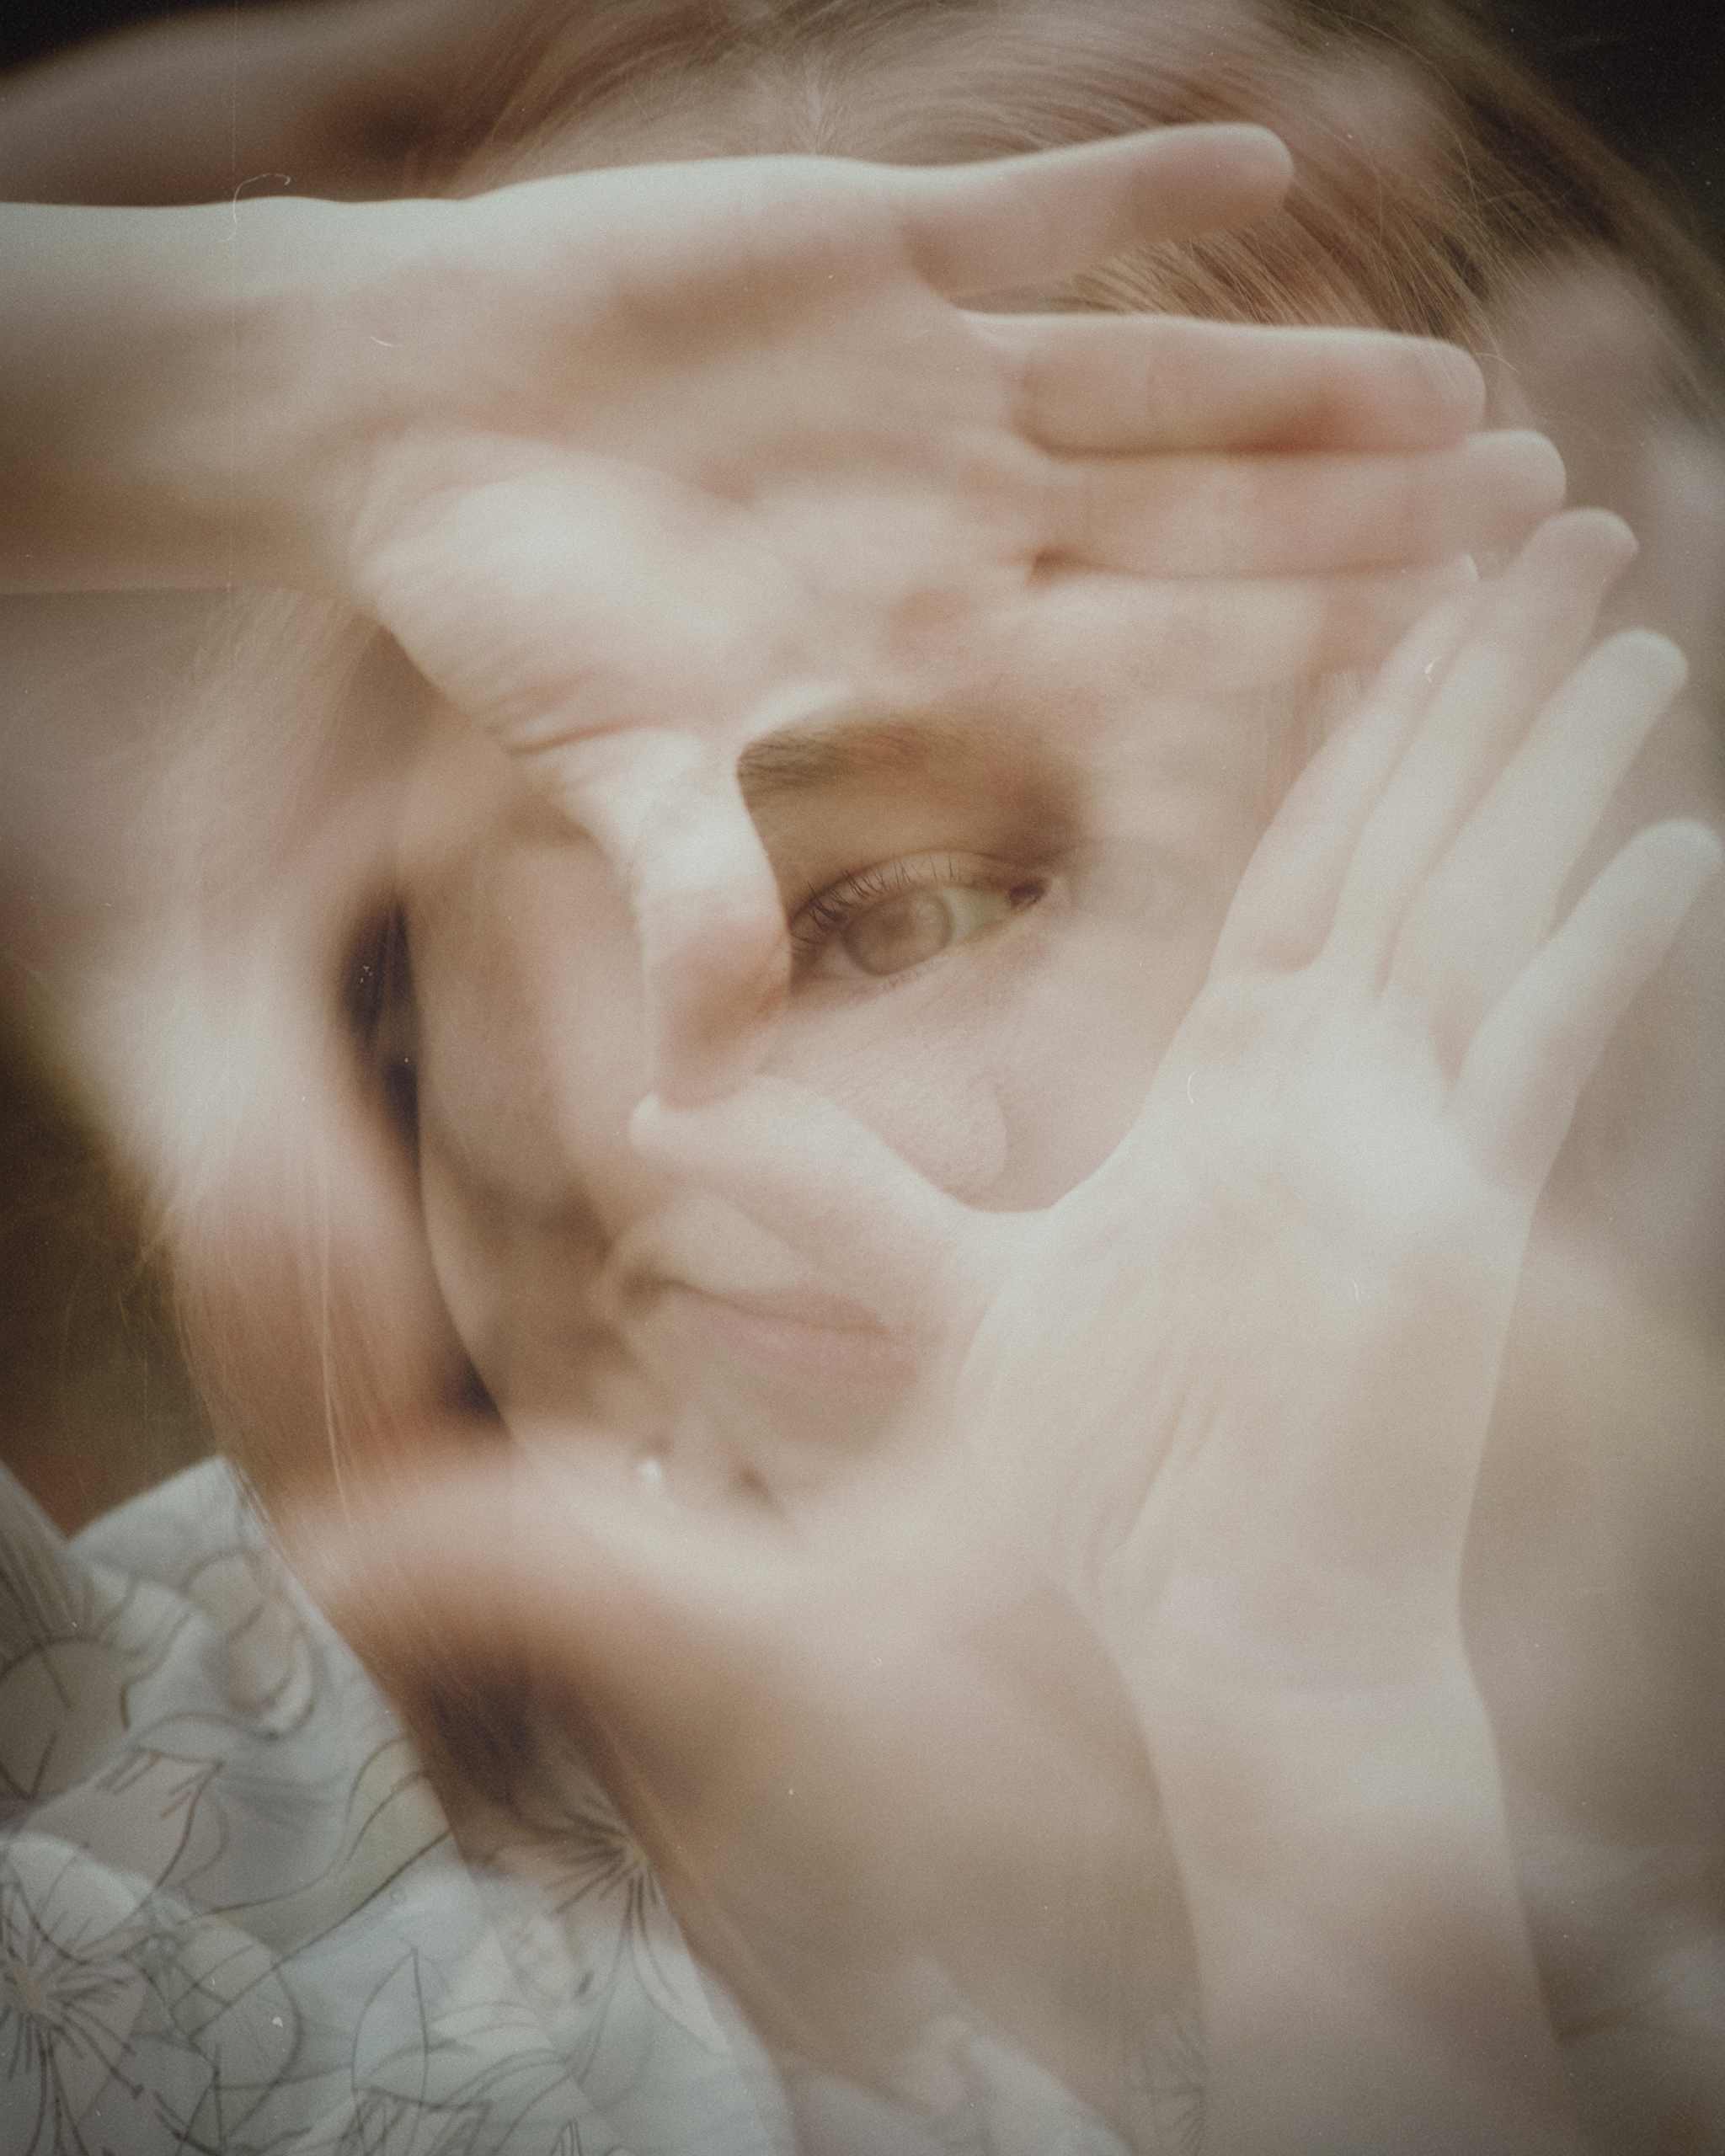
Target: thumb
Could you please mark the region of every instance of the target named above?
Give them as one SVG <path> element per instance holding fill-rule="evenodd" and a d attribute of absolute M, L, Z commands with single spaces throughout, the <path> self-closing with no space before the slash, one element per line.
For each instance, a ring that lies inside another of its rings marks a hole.
<path fill-rule="evenodd" d="M 1293 163 L 1284 144 L 1266 129 L 1245 124 L 1169 127 L 1026 157 L 903 173 L 889 181 L 889 199 L 899 212 L 903 236 L 920 273 L 942 292 L 976 295 L 1025 288 L 1087 267 L 1135 246 L 1236 226 L 1276 208 L 1292 178 Z"/>
<path fill-rule="evenodd" d="M 1016 1588 L 984 1538 L 967 1535 L 937 1472 L 859 1485 L 792 1530 L 782 1519 L 686 1506 L 581 1465 L 500 1441 L 476 1446 L 470 1433 L 430 1432 L 414 1450 L 274 1506 L 274 1524 L 288 1564 L 330 1621 L 399 1701 L 455 1697 L 482 1710 L 526 1681 L 549 1701 L 579 1704 L 649 1774 L 670 1758 L 726 1756 L 746 1739 L 745 1717 L 801 1701 L 873 1697 L 892 1670 Z"/>
<path fill-rule="evenodd" d="M 407 1456 L 344 1476 L 341 1488 L 277 1502 L 273 1519 L 286 1559 L 318 1606 L 387 1689 L 403 1701 L 450 1694 L 483 1705 L 513 1678 L 650 1729 L 697 1734 L 756 1667 L 791 1582 L 792 1553 L 751 1524 L 672 1505 L 499 1441 L 476 1446 L 471 1435 L 430 1433 Z"/>

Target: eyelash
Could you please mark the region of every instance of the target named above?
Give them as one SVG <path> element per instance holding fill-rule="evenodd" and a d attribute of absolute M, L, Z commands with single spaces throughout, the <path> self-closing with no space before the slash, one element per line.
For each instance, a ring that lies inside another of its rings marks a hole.
<path fill-rule="evenodd" d="M 806 900 L 789 926 L 797 973 L 804 974 L 846 926 L 873 906 L 894 897 L 945 886 L 985 887 L 1005 893 L 1017 911 L 1034 905 L 1047 894 L 1052 878 L 969 855 L 921 855 L 895 858 L 852 874 Z M 883 988 L 921 973 L 921 965 L 879 979 Z"/>

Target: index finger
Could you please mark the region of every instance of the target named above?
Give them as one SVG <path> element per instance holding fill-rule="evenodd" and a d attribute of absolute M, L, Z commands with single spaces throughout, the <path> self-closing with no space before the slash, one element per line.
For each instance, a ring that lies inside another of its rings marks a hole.
<path fill-rule="evenodd" d="M 1008 292 L 1048 281 L 1154 240 L 1183 238 L 1248 221 L 1278 206 L 1292 178 L 1292 158 L 1279 138 L 1263 128 L 1244 124 L 1165 128 L 1035 155 L 945 168 L 904 169 L 883 174 L 888 204 L 897 213 L 901 237 L 918 272 L 936 289 L 950 296 Z"/>
<path fill-rule="evenodd" d="M 740 788 L 734 755 L 693 735 L 654 728 L 638 728 L 578 745 L 574 758 L 580 776 L 564 791 L 565 804 L 598 841 L 625 889 L 640 948 L 651 1085 L 669 1100 L 687 1105 L 723 1096 L 743 1083 L 759 1062 L 789 985 L 789 939 L 777 880 Z"/>

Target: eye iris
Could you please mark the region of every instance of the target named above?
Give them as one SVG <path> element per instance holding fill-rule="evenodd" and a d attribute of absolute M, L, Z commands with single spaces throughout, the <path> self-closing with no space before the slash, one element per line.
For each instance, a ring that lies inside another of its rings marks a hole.
<path fill-rule="evenodd" d="M 844 949 L 857 965 L 870 974 L 885 975 L 910 968 L 941 952 L 953 940 L 955 925 L 945 892 L 926 890 L 905 894 L 866 911 L 850 922 L 841 937 Z"/>
<path fill-rule="evenodd" d="M 837 946 L 859 970 L 880 977 L 907 970 L 1040 899 L 1044 886 L 1037 882 L 1004 889 L 991 883 L 932 883 L 883 899 L 854 915 L 837 934 Z"/>

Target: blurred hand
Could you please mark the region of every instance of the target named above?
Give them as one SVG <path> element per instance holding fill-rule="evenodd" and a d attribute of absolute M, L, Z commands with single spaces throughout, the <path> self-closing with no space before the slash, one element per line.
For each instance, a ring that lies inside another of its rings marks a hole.
<path fill-rule="evenodd" d="M 549 1453 L 467 1442 L 355 1467 L 339 1500 L 278 1506 L 275 1519 L 295 1569 L 407 1715 L 454 1817 L 473 1801 L 462 1758 L 520 1759 L 511 1796 L 533 1813 L 542 1751 L 574 1742 L 622 1811 L 691 1945 L 772 2046 L 888 2093 L 937 2015 L 961 2001 L 1086 2100 L 1162 2146 L 1144 2095 L 1191 2094 L 1192 1968 L 1184 1912 L 1141 1742 L 1108 1665 L 1065 1602 L 996 1540 L 972 1534 L 957 1492 L 903 1474 L 788 1535 L 782 1521 L 693 1509 Z M 447 1732 L 466 1728 L 469 1743 L 450 1770 Z M 499 1701 L 505 1742 L 485 1749 Z"/>
<path fill-rule="evenodd" d="M 1587 652 L 1599 598 L 1633 549 L 1614 519 L 1562 518 L 1536 536 L 1501 584 L 1423 623 L 1284 803 L 1236 894 L 1206 985 L 1168 1049 L 1135 1129 L 1100 1171 L 1041 1215 L 976 1215 L 941 1196 L 831 1103 L 763 1078 L 728 1102 L 680 1113 L 645 1103 L 635 1128 L 648 1155 L 708 1181 L 903 1332 L 927 1337 L 940 1380 L 932 1428 L 955 1430 L 977 1480 L 1106 1639 L 1144 1721 L 1195 1928 L 1217 2145 L 1298 2147 L 1307 2128 L 1348 2148 L 1389 2105 L 1408 2148 L 1568 2146 L 1563 2088 L 1521 1915 L 1494 1746 L 1461 1634 L 1461 1570 L 1468 1518 L 1533 1207 L 1597 1054 L 1719 864 L 1718 841 L 1699 825 L 1663 825 L 1631 842 L 1555 928 L 1562 894 L 1621 776 L 1685 678 L 1681 657 L 1662 638 L 1632 632 Z"/>
<path fill-rule="evenodd" d="M 362 1529 L 306 1515 L 295 1544 L 328 1607 L 406 1689 L 441 1641 L 486 1665 L 515 1658 L 593 1701 L 649 1786 L 701 1790 L 708 1841 L 738 1853 L 776 1815 L 766 1790 L 786 1759 L 841 1758 L 840 1844 L 857 1847 L 856 1790 L 875 1786 L 822 1726 L 851 1732 L 865 1761 L 892 1720 L 868 1672 L 904 1684 L 918 1641 L 954 1636 L 1011 1583 L 990 1506 L 1090 1614 L 1139 1710 L 1196 1936 L 1209 2119 L 1220 2147 L 1300 2145 L 1295 2125 L 1376 2149 L 1386 2115 L 1407 2124 L 1397 2147 L 1568 2148 L 1567 2106 L 1520 1908 L 1494 1745 L 1461 1637 L 1460 1572 L 1467 1518 L 1530 1212 L 1587 1070 L 1718 862 L 1717 842 L 1696 825 L 1662 825 L 1632 842 L 1554 929 L 1561 893 L 1621 772 L 1683 678 L 1674 648 L 1640 632 L 1587 650 L 1599 599 L 1632 551 L 1621 526 L 1590 514 L 1547 526 L 1500 584 L 1422 623 L 1289 798 L 1240 889 L 1205 988 L 1171 1046 L 1135 1128 L 1103 1169 L 1044 1214 L 976 1215 L 935 1191 L 830 1102 L 774 1080 L 693 1111 L 644 1106 L 636 1134 L 649 1155 L 707 1179 L 929 1349 L 931 1455 L 813 1503 L 792 1532 L 590 1492 L 538 1462 L 473 1460 L 376 1491 Z"/>
<path fill-rule="evenodd" d="M 1461 1534 L 1530 1214 L 1583 1082 L 1626 1001 L 1648 979 L 1718 859 L 1717 841 L 1701 825 L 1664 825 L 1637 837 L 1555 930 L 1560 897 L 1624 770 L 1684 680 L 1682 659 L 1663 638 L 1628 632 L 1586 653 L 1598 601 L 1633 548 L 1616 520 L 1587 512 L 1546 526 L 1499 584 L 1441 607 L 1412 635 L 1284 803 L 1236 894 L 1206 984 L 1168 1049 L 1135 1129 L 1099 1171 L 1044 1214 L 978 1214 L 940 1194 L 831 1102 L 775 1079 L 697 1111 L 643 1103 L 635 1138 L 649 1155 L 711 1182 L 904 1332 L 937 1337 L 954 1385 L 953 1417 L 1022 1533 L 1108 1635 L 1129 1639 L 1199 1572 L 1228 1572 L 1201 1624 L 1208 1683 L 1220 1678 L 1221 1610 L 1249 1614 L 1237 1677 L 1256 1684 L 1273 1637 L 1279 1685 L 1292 1678 L 1307 1633 L 1321 1672 L 1362 1614 L 1317 1593 L 1339 1555 L 1364 1595 L 1369 1580 L 1452 1624 Z"/>
<path fill-rule="evenodd" d="M 673 1101 L 722 1095 L 757 1059 L 786 979 L 788 938 L 777 892 L 734 778 L 738 749 L 777 724 L 937 684 L 943 670 L 1116 639 L 1118 668 L 1186 686 L 1278 680 L 1376 654 L 1455 575 L 1461 551 L 1498 545 L 1551 504 L 1562 480 L 1550 451 L 1529 437 L 1469 437 L 1483 393 L 1472 361 L 1449 348 L 1363 332 L 1268 329 L 1134 317 L 961 312 L 953 296 L 1018 293 L 1136 243 L 1245 219 L 1273 207 L 1288 177 L 1286 153 L 1261 130 L 1179 129 L 1035 157 L 922 172 L 791 157 L 577 173 L 463 200 L 346 205 L 276 199 L 184 211 L 9 211 L 15 362 L 29 378 L 3 432 L 28 506 L 3 531 L 8 576 L 29 590 L 272 582 L 330 590 L 385 623 L 429 679 L 601 841 L 632 896 L 644 955 L 654 1081 Z M 235 897 L 212 905 L 247 997 L 180 977 L 185 950 L 169 936 L 149 991 L 158 1007 L 200 996 L 215 1062 L 257 1072 L 251 1105 L 215 1118 L 184 1111 L 188 1031 L 174 1027 L 142 1149 L 176 1183 L 233 1123 L 231 1223 L 181 1253 L 181 1276 L 259 1355 L 232 1358 L 275 1407 L 282 1456 L 323 1442 L 322 1358 L 266 1299 L 237 1294 L 235 1251 L 296 1243 L 284 1225 L 309 1207 L 328 1256 L 328 1307 L 377 1370 L 350 1418 L 417 1422 L 455 1360 L 422 1261 L 410 1182 L 357 1139 L 346 1042 L 318 1040 L 352 914 L 377 903 L 387 813 L 356 794 L 318 808 L 333 837 L 313 849 L 302 744 L 270 714 L 243 752 Z M 112 1052 L 125 1114 L 136 1117 L 131 1022 L 118 1011 Z M 360 691 L 381 739 L 377 678 Z M 328 785 L 363 787 L 339 755 Z"/>
<path fill-rule="evenodd" d="M 632 894 L 644 953 L 656 1084 L 673 1099 L 721 1094 L 752 1067 L 787 982 L 787 936 L 772 876 L 734 780 L 740 750 L 771 728 L 879 700 L 955 638 L 1030 638 L 1073 617 L 1096 579 L 1130 579 L 1133 603 L 1110 618 L 1164 683 L 1236 688 L 1375 658 L 1455 576 L 1455 558 L 1519 536 L 1562 492 L 1555 456 L 1530 436 L 1465 438 L 1481 407 L 1477 371 L 1451 349 L 1356 332 L 1268 330 L 1143 318 L 962 313 L 954 296 L 1023 291 L 1132 246 L 1242 221 L 1273 207 L 1289 177 L 1285 152 L 1261 130 L 1188 128 L 988 165 L 915 171 L 795 157 L 634 168 L 531 183 L 460 203 L 383 205 L 358 213 L 326 270 L 334 296 L 322 336 L 343 369 L 324 419 L 320 548 L 342 537 L 334 579 L 388 627 L 435 687 L 526 765 L 551 798 L 600 838 Z"/>

